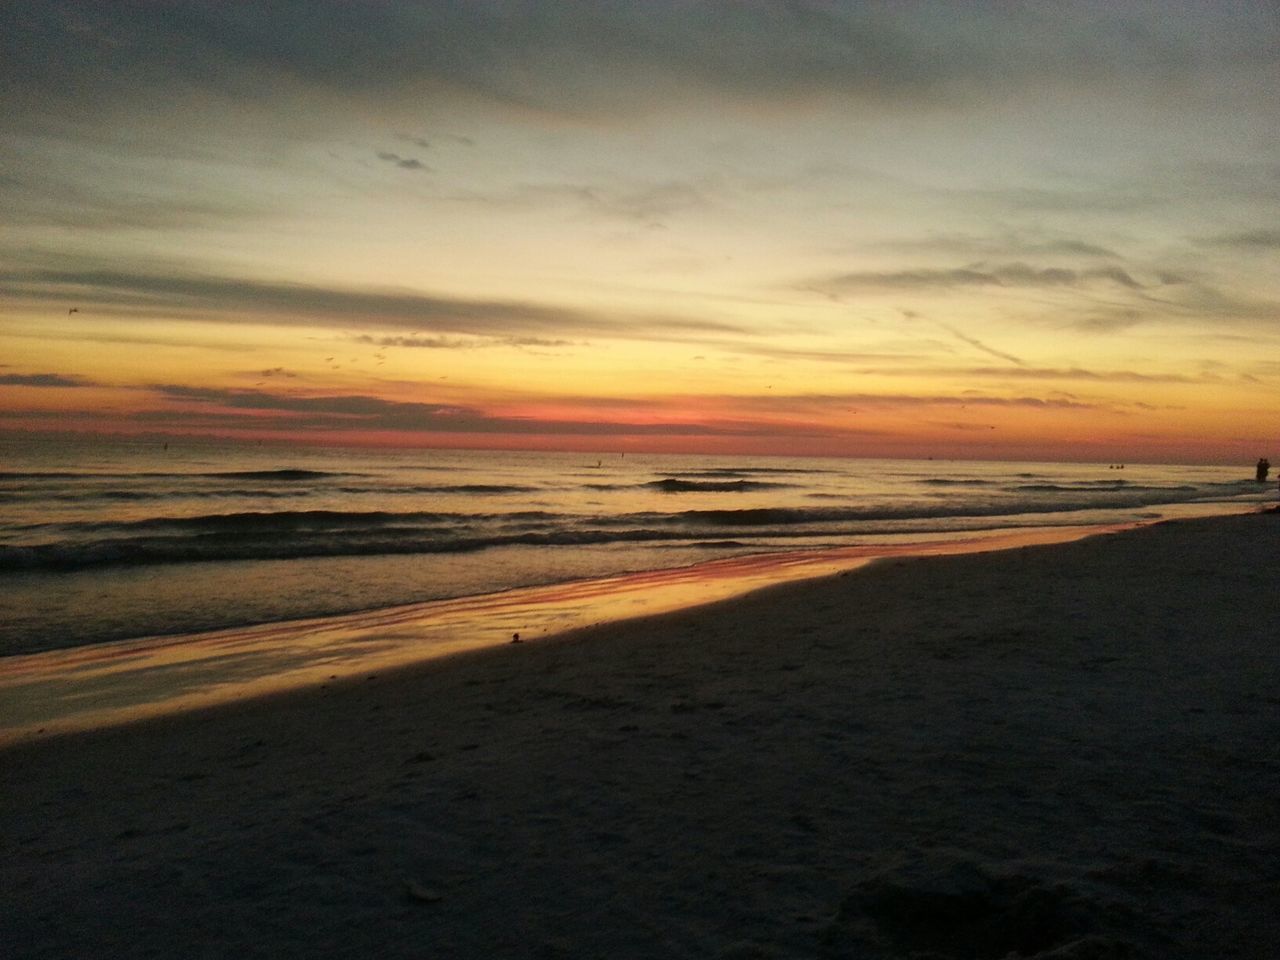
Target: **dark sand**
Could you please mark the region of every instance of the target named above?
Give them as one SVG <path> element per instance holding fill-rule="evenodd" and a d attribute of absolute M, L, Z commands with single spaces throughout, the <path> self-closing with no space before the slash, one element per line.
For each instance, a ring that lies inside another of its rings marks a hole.
<path fill-rule="evenodd" d="M 1176 522 L 1069 544 L 980 555 L 889 561 L 840 577 L 771 589 L 725 604 L 455 657 L 385 676 L 0 751 L 0 955 L 16 957 L 609 957 L 1276 958 L 1280 948 L 1280 514 Z"/>

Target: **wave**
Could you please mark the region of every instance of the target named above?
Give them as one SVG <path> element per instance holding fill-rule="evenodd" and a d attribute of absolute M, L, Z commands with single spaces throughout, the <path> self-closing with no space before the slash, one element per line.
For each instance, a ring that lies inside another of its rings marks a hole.
<path fill-rule="evenodd" d="M 1006 517 L 1112 509 L 1129 509 L 1178 503 L 1219 500 L 1253 492 L 1245 481 L 1209 485 L 1153 486 L 1130 485 L 1116 488 L 1088 488 L 1055 487 L 1047 492 L 1069 495 L 1032 498 L 996 498 L 981 500 L 958 500 L 953 503 L 928 502 L 839 507 L 718 509 L 686 511 L 679 515 L 687 522 L 701 525 L 754 527 L 772 525 L 826 525 L 872 521 Z"/>
<path fill-rule="evenodd" d="M 1107 480 L 1082 483 L 1025 483 L 1015 489 L 958 491 L 951 497 L 881 498 L 797 505 L 780 498 L 775 506 L 729 507 L 729 496 L 719 498 L 719 508 L 635 512 L 546 510 L 515 495 L 510 501 L 471 501 L 470 507 L 492 502 L 494 507 L 467 512 L 425 509 L 348 510 L 340 509 L 207 511 L 185 516 L 177 507 L 166 515 L 136 516 L 110 520 L 99 517 L 68 521 L 46 512 L 39 523 L 11 524 L 1 529 L 15 536 L 0 545 L 0 570 L 71 569 L 96 566 L 454 552 L 518 545 L 557 546 L 620 543 L 694 544 L 805 538 L 841 538 L 908 525 L 914 530 L 942 529 L 999 518 L 998 524 L 1057 522 L 1075 511 L 1117 509 L 1131 511 L 1161 504 L 1257 496 L 1253 480 L 1164 486 Z M 689 479 L 666 477 L 638 485 L 674 492 L 711 490 L 718 492 L 786 486 L 767 480 Z M 513 484 L 418 485 L 417 490 L 520 494 L 536 488 Z M 231 485 L 259 496 L 290 494 L 292 480 L 276 487 L 260 479 L 254 485 Z M 95 494 L 116 495 L 125 492 L 114 486 Z M 503 510 L 506 505 L 532 508 Z"/>
<path fill-rule="evenodd" d="M 789 485 L 749 480 L 726 480 L 722 481 L 706 480 L 688 480 L 676 478 L 666 478 L 645 483 L 644 486 L 669 493 L 688 492 L 740 492 L 759 489 L 782 488 Z"/>
<path fill-rule="evenodd" d="M 282 469 L 243 471 L 223 471 L 195 475 L 221 479 L 247 479 L 293 481 L 312 480 L 333 477 L 351 476 L 355 474 L 303 469 L 283 468 Z"/>
<path fill-rule="evenodd" d="M 937 478 L 926 478 L 917 482 L 925 485 L 938 486 L 991 486 L 996 484 L 996 481 L 986 480 L 973 478 L 967 479 Z"/>
<path fill-rule="evenodd" d="M 750 527 L 776 524 L 789 525 L 818 522 L 827 522 L 840 519 L 857 519 L 857 510 L 809 510 L 790 508 L 755 508 L 736 510 L 687 510 L 681 515 L 685 520 L 695 523 L 720 526 L 739 526 Z"/>
<path fill-rule="evenodd" d="M 59 543 L 28 546 L 0 546 L 0 570 L 73 570 L 93 567 L 214 562 L 286 560 L 313 558 L 472 552 L 501 546 L 581 546 L 614 543 L 689 541 L 684 535 L 670 530 L 641 529 L 615 530 L 592 528 L 518 532 L 486 535 L 456 535 L 393 528 L 334 536 L 334 531 L 307 531 L 284 538 L 250 538 L 207 533 L 189 536 L 118 537 L 75 543 Z"/>
<path fill-rule="evenodd" d="M 227 489 L 143 490 L 92 490 L 69 492 L 48 492 L 39 490 L 15 492 L 0 492 L 0 502 L 102 502 L 135 502 L 191 499 L 196 500 L 227 500 L 248 498 L 274 500 L 306 497 L 309 491 L 294 489 L 268 489 L 250 490 L 231 488 Z"/>
<path fill-rule="evenodd" d="M 156 529 L 172 529 L 217 532 L 234 532 L 247 531 L 264 535 L 303 529 L 371 529 L 396 524 L 410 524 L 445 521 L 460 515 L 421 511 L 412 512 L 306 510 L 268 512 L 258 511 L 178 517 L 153 517 L 139 520 L 90 522 L 75 524 L 76 528 L 86 530 L 142 531 Z"/>
<path fill-rule="evenodd" d="M 819 475 L 836 473 L 838 471 L 814 468 L 795 468 L 752 466 L 709 468 L 693 471 L 683 474 L 685 476 L 715 478 L 730 478 L 754 475 Z"/>
<path fill-rule="evenodd" d="M 0 471 L 0 482 L 36 480 L 78 480 L 179 479 L 193 480 L 206 479 L 246 479 L 286 481 L 286 482 L 312 480 L 334 477 L 360 476 L 361 474 L 292 468 L 265 470 L 193 472 L 124 471 L 112 472 L 66 471 L 30 471 L 26 472 Z"/>
<path fill-rule="evenodd" d="M 732 480 L 689 480 L 681 478 L 669 477 L 637 484 L 629 483 L 585 483 L 581 485 L 582 489 L 604 492 L 633 490 L 637 488 L 658 490 L 667 493 L 696 492 L 724 492 L 729 493 L 768 489 L 792 489 L 795 485 L 746 479 Z M 697 477 L 701 474 L 690 474 Z"/>
<path fill-rule="evenodd" d="M 525 485 L 483 484 L 441 484 L 439 485 L 420 485 L 393 487 L 367 486 L 358 487 L 344 486 L 337 488 L 337 492 L 353 494 L 375 493 L 381 495 L 426 494 L 504 495 L 540 492 L 542 488 Z"/>

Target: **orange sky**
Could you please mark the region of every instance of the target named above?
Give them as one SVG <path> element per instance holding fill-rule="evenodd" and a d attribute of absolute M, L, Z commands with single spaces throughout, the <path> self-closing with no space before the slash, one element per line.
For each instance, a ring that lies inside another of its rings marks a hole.
<path fill-rule="evenodd" d="M 129 8 L 73 1 L 18 5 L 0 44 L 6 71 L 0 125 L 8 159 L 0 193 L 9 224 L 0 237 L 0 432 L 188 436 L 349 444 L 1089 460 L 1246 462 L 1280 454 L 1280 202 L 1278 20 L 1274 5 L 1022 4 L 790 4 L 340 4 L 319 18 L 274 3 L 246 7 L 193 0 Z"/>

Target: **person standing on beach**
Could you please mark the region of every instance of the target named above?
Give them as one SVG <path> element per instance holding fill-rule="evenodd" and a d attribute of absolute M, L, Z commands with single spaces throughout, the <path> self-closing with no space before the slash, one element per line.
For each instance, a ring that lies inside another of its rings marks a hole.
<path fill-rule="evenodd" d="M 1270 463 L 1265 457 L 1259 459 L 1256 468 L 1256 480 L 1261 483 L 1267 480 L 1270 468 Z"/>

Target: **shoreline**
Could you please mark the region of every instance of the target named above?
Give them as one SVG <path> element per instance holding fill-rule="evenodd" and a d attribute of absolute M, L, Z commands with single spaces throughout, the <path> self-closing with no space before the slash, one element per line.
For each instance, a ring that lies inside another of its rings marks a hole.
<path fill-rule="evenodd" d="M 1274 563 L 1280 516 L 1258 513 L 1160 524 L 1053 546 L 943 557 L 893 559 L 841 575 L 770 588 L 709 606 L 578 630 L 552 641 L 480 650 L 360 680 L 6 749 L 7 786 L 0 804 L 0 888 L 7 891 L 0 936 L 25 957 L 140 957 L 203 949 L 244 956 L 527 957 L 905 957 L 1271 957 L 1280 929 L 1268 898 L 1280 882 L 1280 754 Z"/>
<path fill-rule="evenodd" d="M 27 741 L 82 732 L 333 683 L 514 642 L 545 642 L 569 631 L 706 606 L 736 598 L 763 588 L 853 571 L 869 563 L 895 558 L 966 554 L 1067 542 L 1143 525 L 1126 523 L 993 529 L 939 540 L 916 539 L 821 549 L 751 554 L 694 564 L 362 611 L 355 613 L 62 648 L 0 658 L 0 749 Z"/>

